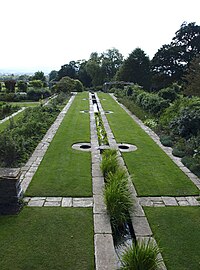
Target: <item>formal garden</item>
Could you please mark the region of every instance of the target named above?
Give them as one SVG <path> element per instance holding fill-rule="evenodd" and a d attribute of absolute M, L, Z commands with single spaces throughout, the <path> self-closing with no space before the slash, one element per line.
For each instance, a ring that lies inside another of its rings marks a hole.
<path fill-rule="evenodd" d="M 118 50 L 114 48 L 100 54 L 93 52 L 88 60 L 72 61 L 62 66 L 58 72 L 54 70 L 47 76 L 40 70 L 31 75 L 8 75 L 0 76 L 0 269 L 5 270 L 39 269 L 102 270 L 124 269 L 129 270 L 182 270 L 199 269 L 200 261 L 199 237 L 200 221 L 200 108 L 199 76 L 200 48 L 199 44 L 200 27 L 194 23 L 183 23 L 170 44 L 162 46 L 151 61 L 141 48 L 137 48 L 124 60 Z"/>

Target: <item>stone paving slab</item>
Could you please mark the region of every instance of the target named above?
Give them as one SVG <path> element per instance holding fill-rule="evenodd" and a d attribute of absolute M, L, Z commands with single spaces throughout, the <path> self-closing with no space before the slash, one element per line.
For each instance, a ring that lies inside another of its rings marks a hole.
<path fill-rule="evenodd" d="M 103 177 L 93 177 L 93 195 L 103 195 L 104 185 L 105 187 L 104 179 Z"/>
<path fill-rule="evenodd" d="M 74 198 L 72 199 L 73 201 L 73 207 L 93 207 L 93 198 Z"/>
<path fill-rule="evenodd" d="M 132 222 L 134 230 L 136 236 L 152 236 L 152 232 L 147 219 L 146 217 L 139 217 L 133 216 L 132 218 Z"/>
<path fill-rule="evenodd" d="M 117 257 L 114 248 L 113 243 L 113 239 L 112 234 L 95 234 L 94 238 L 95 250 L 95 258 L 96 270 L 113 270 L 117 269 Z"/>
<path fill-rule="evenodd" d="M 62 200 L 61 206 L 64 207 L 72 207 L 72 198 L 70 197 L 64 197 Z"/>
<path fill-rule="evenodd" d="M 94 198 L 94 202 L 93 213 L 97 214 L 100 213 L 105 213 L 107 212 L 105 202 L 104 204 L 104 199 L 103 195 L 94 195 L 93 198 Z"/>
<path fill-rule="evenodd" d="M 108 217 L 107 213 L 101 213 L 97 214 L 94 214 L 94 230 L 95 234 L 112 234 L 112 232 L 110 222 L 109 215 Z"/>
<path fill-rule="evenodd" d="M 72 207 L 93 207 L 93 199 L 92 197 L 82 198 L 63 197 L 24 197 L 23 200 L 27 205 L 28 206 L 39 206 L 37 207 L 46 206 L 51 206 Z"/>
<path fill-rule="evenodd" d="M 196 199 L 200 198 L 200 196 L 196 196 L 174 197 L 160 196 L 162 197 L 138 197 L 138 200 L 141 206 L 155 207 L 172 206 L 200 206 L 200 202 Z"/>

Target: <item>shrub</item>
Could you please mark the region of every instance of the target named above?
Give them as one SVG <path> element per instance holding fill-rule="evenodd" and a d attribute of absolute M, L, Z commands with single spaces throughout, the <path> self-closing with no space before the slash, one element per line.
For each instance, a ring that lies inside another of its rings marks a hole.
<path fill-rule="evenodd" d="M 160 266 L 162 260 L 158 257 L 159 253 L 159 249 L 158 248 L 153 241 L 149 240 L 147 243 L 145 240 L 143 240 L 136 243 L 137 244 L 134 243 L 123 252 L 121 259 L 121 265 L 123 265 L 119 268 L 122 270 L 158 270 Z"/>
<path fill-rule="evenodd" d="M 29 156 L 42 138 L 50 126 L 54 121 L 59 111 L 55 108 L 46 106 L 45 107 L 41 107 L 27 108 L 24 112 L 23 117 L 19 119 L 15 124 L 11 120 L 11 125 L 6 129 L 0 133 L 0 167 L 7 167 L 20 166 L 27 160 Z"/>
<path fill-rule="evenodd" d="M 176 133 L 181 136 L 187 139 L 193 136 L 196 136 L 200 131 L 200 106 L 198 107 L 189 107 L 185 108 L 181 111 L 181 115 L 176 118 L 172 121 L 170 126 L 174 131 L 174 133 Z"/>
<path fill-rule="evenodd" d="M 31 82 L 29 83 L 31 87 L 38 88 L 42 88 L 43 86 L 43 82 L 40 80 L 31 80 L 33 81 L 29 81 Z"/>
<path fill-rule="evenodd" d="M 176 146 L 174 149 L 173 147 L 172 153 L 174 156 L 179 157 L 181 158 L 185 156 L 185 152 L 181 150 L 179 150 Z"/>
<path fill-rule="evenodd" d="M 200 177 L 200 160 L 199 158 L 189 157 L 191 156 L 186 156 L 181 159 L 181 160 L 183 164 L 187 167 L 195 174 L 199 177 Z"/>
<path fill-rule="evenodd" d="M 162 89 L 158 92 L 158 96 L 166 100 L 170 100 L 168 101 L 173 102 L 176 98 L 177 100 L 178 95 L 173 87 L 170 87 Z"/>
<path fill-rule="evenodd" d="M 26 92 L 28 88 L 28 86 L 26 82 L 25 81 L 21 81 L 21 80 L 17 82 L 17 86 L 19 91 Z"/>
<path fill-rule="evenodd" d="M 117 229 L 124 225 L 123 224 L 129 220 L 129 211 L 133 204 L 130 191 L 129 192 L 127 177 L 124 173 L 124 171 L 118 171 L 118 169 L 115 173 L 111 173 L 111 171 L 108 175 L 108 179 L 104 192 L 104 198 L 108 213 L 109 213 L 111 224 L 114 231 L 119 230 Z"/>
<path fill-rule="evenodd" d="M 165 146 L 170 147 L 174 146 L 173 145 L 173 142 L 171 138 L 171 136 L 167 135 L 161 135 L 160 138 L 161 143 Z"/>
<path fill-rule="evenodd" d="M 115 152 L 104 151 L 102 156 L 101 169 L 105 179 L 105 181 L 108 174 L 109 173 L 114 173 L 116 172 L 118 167 L 118 163 L 116 154 L 113 153 Z"/>
<path fill-rule="evenodd" d="M 27 98 L 28 100 L 39 101 L 41 99 L 49 97 L 51 95 L 51 91 L 47 89 L 40 89 L 34 88 L 30 88 L 27 92 Z"/>

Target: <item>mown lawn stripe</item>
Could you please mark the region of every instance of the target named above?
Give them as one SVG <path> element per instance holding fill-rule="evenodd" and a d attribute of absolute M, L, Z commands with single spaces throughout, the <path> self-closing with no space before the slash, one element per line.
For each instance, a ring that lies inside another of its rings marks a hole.
<path fill-rule="evenodd" d="M 28 188 L 26 194 L 28 196 L 70 196 L 75 197 L 92 196 L 91 169 L 91 152 L 85 152 L 72 149 L 72 144 L 79 142 L 90 142 L 90 123 L 89 114 L 79 112 L 82 110 L 89 110 L 89 102 L 82 98 L 88 98 L 88 93 L 79 93 L 76 97 L 59 128 L 45 155 Z"/>
<path fill-rule="evenodd" d="M 20 270 L 24 269 L 39 270 L 43 270 L 66 269 L 75 270 L 79 269 L 84 270 L 94 270 L 93 218 L 92 209 L 80 208 L 43 207 L 25 207 L 19 215 L 13 216 L 0 216 L 0 241 L 1 245 L 0 252 L 0 270 Z"/>
<path fill-rule="evenodd" d="M 117 142 L 130 143 L 136 145 L 138 149 L 137 151 L 122 154 L 130 174 L 133 176 L 133 181 L 137 191 L 140 196 L 158 196 L 162 195 L 169 196 L 197 195 L 199 192 L 195 185 L 190 180 L 179 168 L 149 136 L 145 132 L 108 94 L 100 93 L 98 97 L 106 99 L 101 101 L 104 110 L 110 110 L 115 112 L 107 115 L 108 120 Z"/>

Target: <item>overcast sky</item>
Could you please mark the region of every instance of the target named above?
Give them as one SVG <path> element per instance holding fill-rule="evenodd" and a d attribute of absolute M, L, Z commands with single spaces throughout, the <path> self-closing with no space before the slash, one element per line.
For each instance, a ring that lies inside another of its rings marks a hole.
<path fill-rule="evenodd" d="M 136 47 L 140 47 L 151 59 L 162 45 L 170 43 L 176 32 L 184 21 L 188 22 L 195 22 L 200 25 L 200 0 L 137 0 L 139 1 L 131 0 L 0 0 L 0 27 L 1 31 L 0 48 L 0 71 L 8 69 L 28 71 L 44 70 L 43 71 L 59 70 L 60 66 L 72 60 L 84 59 L 88 60 L 91 53 L 95 51 L 99 53 L 103 52 L 114 47 L 126 58 Z"/>

